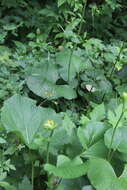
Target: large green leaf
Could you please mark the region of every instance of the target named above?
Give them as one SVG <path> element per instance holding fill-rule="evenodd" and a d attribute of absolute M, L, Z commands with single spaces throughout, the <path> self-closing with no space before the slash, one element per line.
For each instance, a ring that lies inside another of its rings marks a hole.
<path fill-rule="evenodd" d="M 67 85 L 56 85 L 56 82 L 58 79 L 59 78 L 57 68 L 55 64 L 51 63 L 46 63 L 48 64 L 40 65 L 36 68 L 32 69 L 31 74 L 28 78 L 27 76 L 27 84 L 31 91 L 32 91 L 39 96 L 48 99 L 55 99 L 61 97 L 63 97 L 67 99 L 71 99 L 76 98 L 76 93 L 74 89 L 71 86 Z"/>
<path fill-rule="evenodd" d="M 82 145 L 85 149 L 86 149 L 94 143 L 101 139 L 101 136 L 102 138 L 106 129 L 107 128 L 105 124 L 101 122 L 92 121 L 90 122 L 86 125 L 87 126 L 81 127 L 78 128 L 78 132 L 77 134 Z"/>
<path fill-rule="evenodd" d="M 41 97 L 45 98 L 46 99 L 56 99 L 60 97 L 63 97 L 67 99 L 73 99 L 77 97 L 76 93 L 74 89 L 68 85 L 57 85 L 48 81 L 43 81 L 41 77 L 28 77 L 27 82 L 27 84 L 30 89 L 31 90 L 36 94 Z"/>
<path fill-rule="evenodd" d="M 56 116 L 56 113 L 52 109 L 39 107 L 36 106 L 36 102 L 33 100 L 26 97 L 23 97 L 19 95 L 16 95 L 5 101 L 4 106 L 2 109 L 1 118 L 3 124 L 7 131 L 8 132 L 14 131 L 18 133 L 22 138 L 25 143 L 29 146 L 34 138 L 34 137 L 40 126 L 42 126 L 42 125 L 44 121 L 54 119 L 54 116 Z"/>
<path fill-rule="evenodd" d="M 38 66 L 35 66 L 31 69 L 30 74 L 32 77 L 41 77 L 41 78 L 43 82 L 47 81 L 55 83 L 58 79 L 59 77 L 58 73 L 58 69 L 55 63 L 54 63 L 51 59 L 49 63 L 48 60 L 46 63 L 46 61 L 42 63 L 37 65 Z"/>
<path fill-rule="evenodd" d="M 87 169 L 87 165 L 86 161 L 84 164 L 82 161 L 79 157 L 74 158 L 76 159 L 71 160 L 67 157 L 63 155 L 59 155 L 57 161 L 57 166 L 56 166 L 49 164 L 45 164 L 45 170 L 49 172 L 49 173 L 53 173 L 56 176 L 67 179 L 70 178 L 76 178 L 86 174 Z"/>
<path fill-rule="evenodd" d="M 88 165 L 88 176 L 92 184 L 96 189 L 97 190 L 126 190 L 127 188 L 127 182 L 126 177 L 120 176 L 122 177 L 117 178 L 113 169 L 109 162 L 103 159 L 95 158 L 97 159 L 90 159 Z"/>

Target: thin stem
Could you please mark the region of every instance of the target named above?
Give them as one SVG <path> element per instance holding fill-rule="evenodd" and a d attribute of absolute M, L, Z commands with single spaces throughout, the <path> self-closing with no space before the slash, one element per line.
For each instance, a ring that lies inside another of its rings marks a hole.
<path fill-rule="evenodd" d="M 32 160 L 32 166 L 31 179 L 32 185 L 32 189 L 34 189 L 34 162 Z"/>
<path fill-rule="evenodd" d="M 120 59 L 120 56 L 124 47 L 124 42 L 123 42 L 118 55 L 114 64 L 111 71 L 109 78 L 111 78 L 113 73 L 115 69 L 115 67 L 117 63 Z"/>
<path fill-rule="evenodd" d="M 50 140 L 53 134 L 53 130 L 54 131 L 53 129 L 50 134 L 49 139 L 47 146 L 47 149 L 46 154 L 47 152 L 46 159 L 46 163 L 49 163 L 49 150 L 50 144 Z"/>
<path fill-rule="evenodd" d="M 121 120 L 123 116 L 124 112 L 125 103 L 123 99 L 123 105 L 122 112 L 114 128 L 112 136 L 111 141 L 109 148 L 108 157 L 108 161 L 111 161 L 112 157 L 113 157 L 114 151 L 112 153 L 112 146 L 114 138 L 116 131 L 117 128 L 119 123 Z"/>
<path fill-rule="evenodd" d="M 75 48 L 73 48 L 70 55 L 69 59 L 68 70 L 68 84 L 70 81 L 70 70 L 72 57 L 73 53 Z"/>
<path fill-rule="evenodd" d="M 86 8 L 87 0 L 85 0 L 85 2 L 83 8 L 81 19 L 78 32 L 79 33 L 77 33 L 79 37 L 80 34 L 82 29 L 84 17 L 85 16 L 85 12 Z M 69 60 L 68 69 L 68 84 L 70 81 L 70 74 L 71 62 L 73 53 L 75 50 L 77 46 L 77 44 L 75 43 L 73 48 L 72 48 Z"/>
<path fill-rule="evenodd" d="M 42 106 L 45 102 L 49 100 L 48 98 L 46 99 L 39 104 L 38 106 Z"/>
<path fill-rule="evenodd" d="M 124 46 L 124 43 L 126 42 L 123 42 L 118 55 L 114 64 L 112 68 L 111 72 L 109 76 L 109 79 L 111 79 L 115 69 L 115 67 L 118 61 L 120 60 L 120 56 L 123 50 Z M 104 93 L 101 101 L 103 102 L 105 98 L 106 94 L 107 93 Z"/>
<path fill-rule="evenodd" d="M 85 0 L 85 2 L 83 8 L 81 19 L 79 28 L 78 33 L 79 36 L 80 34 L 82 29 L 84 17 L 85 16 L 85 12 L 87 3 L 87 0 Z"/>

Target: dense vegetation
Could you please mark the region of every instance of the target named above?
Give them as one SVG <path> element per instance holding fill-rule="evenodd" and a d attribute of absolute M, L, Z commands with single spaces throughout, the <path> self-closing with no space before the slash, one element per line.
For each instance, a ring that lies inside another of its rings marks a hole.
<path fill-rule="evenodd" d="M 9 0 L 1 0 L 0 3 L 0 190 L 7 190 L 95 190 L 127 190 L 127 44 L 126 40 L 127 36 L 127 0 Z"/>

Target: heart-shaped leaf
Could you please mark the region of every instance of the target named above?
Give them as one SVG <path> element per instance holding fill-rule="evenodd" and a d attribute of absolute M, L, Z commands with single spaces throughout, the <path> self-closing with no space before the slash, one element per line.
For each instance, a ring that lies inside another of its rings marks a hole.
<path fill-rule="evenodd" d="M 56 113 L 52 109 L 39 107 L 36 106 L 36 102 L 33 100 L 26 97 L 23 97 L 19 95 L 16 95 L 5 101 L 4 107 L 2 108 L 1 119 L 3 124 L 7 131 L 8 132 L 13 132 L 11 131 L 18 132 L 18 133 L 22 138 L 25 143 L 26 143 L 29 147 L 34 137 L 40 126 L 42 126 L 43 122 L 47 120 L 51 120 L 53 116 L 54 119 Z"/>
<path fill-rule="evenodd" d="M 28 77 L 27 78 L 27 84 L 30 90 L 32 91 L 39 96 L 48 99 L 55 99 L 61 97 L 63 97 L 67 99 L 72 99 L 77 97 L 75 96 L 77 96 L 75 91 L 71 86 L 67 85 L 56 85 L 56 81 L 57 81 L 59 77 L 58 74 L 58 70 L 56 66 L 56 65 L 51 62 L 52 63 L 47 63 L 47 66 L 46 64 L 38 66 L 39 67 L 35 68 L 31 71 L 31 75 Z"/>

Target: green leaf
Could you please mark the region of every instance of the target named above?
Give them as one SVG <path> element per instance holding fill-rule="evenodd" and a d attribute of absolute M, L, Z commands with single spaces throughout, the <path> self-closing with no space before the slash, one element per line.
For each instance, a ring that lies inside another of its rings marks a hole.
<path fill-rule="evenodd" d="M 68 136 L 68 137 L 70 141 L 67 147 L 66 146 L 66 151 L 69 157 L 71 158 L 75 158 L 76 156 L 81 154 L 82 152 L 82 146 L 80 142 L 78 137 L 77 136 L 77 129 L 73 129 L 72 134 Z"/>
<path fill-rule="evenodd" d="M 97 159 L 90 159 L 88 163 L 88 177 L 92 184 L 96 189 L 97 190 L 126 190 L 127 188 L 127 179 L 126 181 L 123 177 L 117 178 L 113 169 L 109 162 L 103 159 L 95 158 Z"/>
<path fill-rule="evenodd" d="M 56 94 L 57 98 L 59 97 L 63 97 L 69 100 L 74 99 L 77 97 L 76 91 L 70 86 L 68 85 L 56 85 L 56 92 L 57 96 Z"/>
<path fill-rule="evenodd" d="M 53 173 L 54 175 L 59 177 L 68 179 L 68 178 L 72 179 L 70 178 L 76 178 L 86 174 L 87 168 L 87 163 L 83 163 L 81 159 L 78 157 L 74 158 L 76 159 L 71 160 L 67 157 L 63 155 L 59 155 L 57 161 L 57 166 L 56 166 L 49 164 L 45 164 L 45 165 L 44 169 L 50 173 Z"/>
<path fill-rule="evenodd" d="M 7 176 L 7 172 L 2 172 L 0 175 L 0 182 L 4 180 Z"/>
<path fill-rule="evenodd" d="M 33 77 L 29 77 L 27 80 L 27 84 L 30 89 L 31 90 L 36 94 L 41 97 L 45 98 L 46 99 L 56 99 L 60 97 L 63 97 L 67 99 L 73 99 L 77 97 L 76 93 L 74 89 L 68 85 L 56 85 L 48 81 L 43 82 L 42 78 Z"/>
<path fill-rule="evenodd" d="M 116 129 L 113 139 L 113 141 L 112 139 L 113 133 L 113 129 L 111 129 L 107 130 L 104 136 L 105 143 L 108 148 L 111 146 L 111 148 L 114 150 L 116 150 L 116 149 L 121 152 L 123 153 L 127 153 L 127 140 L 126 136 L 127 132 L 127 126 L 123 126 L 125 127 L 120 127 Z M 111 145 L 111 141 L 112 141 L 112 145 Z"/>
<path fill-rule="evenodd" d="M 58 0 L 58 7 L 59 7 L 65 3 L 67 1 L 65 0 Z"/>
<path fill-rule="evenodd" d="M 54 119 L 54 117 L 57 117 L 56 113 L 52 109 L 39 107 L 36 106 L 36 102 L 33 100 L 26 97 L 23 97 L 19 95 L 16 95 L 5 101 L 4 106 L 2 109 L 1 118 L 3 124 L 7 132 L 18 132 L 18 133 L 22 138 L 25 143 L 29 146 L 34 138 L 34 137 L 40 126 L 43 126 L 44 121 Z"/>
<path fill-rule="evenodd" d="M 68 115 L 69 114 L 65 114 L 62 124 L 62 125 L 67 132 L 68 136 L 71 136 L 73 132 L 73 130 L 76 126 L 75 125 L 72 121 Z"/>
<path fill-rule="evenodd" d="M 0 144 L 5 144 L 6 142 L 6 140 L 4 138 L 0 137 Z"/>
<path fill-rule="evenodd" d="M 96 106 L 90 114 L 91 120 L 98 121 L 100 121 L 105 118 L 105 108 L 103 103 L 101 104 Z"/>
<path fill-rule="evenodd" d="M 106 129 L 107 128 L 105 124 L 101 122 L 92 121 L 90 122 L 84 127 L 79 127 L 78 130 L 77 134 L 81 143 L 83 147 L 84 148 L 86 149 L 94 143 L 101 139 L 101 136 L 102 138 Z"/>
<path fill-rule="evenodd" d="M 27 78 L 27 84 L 31 91 L 32 91 L 39 96 L 48 99 L 55 99 L 61 97 L 63 97 L 67 99 L 72 99 L 77 97 L 75 96 L 77 96 L 75 91 L 71 86 L 67 85 L 56 85 L 56 81 L 57 81 L 59 77 L 58 76 L 58 72 L 57 68 L 55 64 L 51 62 L 52 63 L 42 64 L 41 66 L 39 65 L 36 69 L 36 67 L 31 71 L 31 75 L 28 77 Z"/>
<path fill-rule="evenodd" d="M 25 175 L 22 181 L 23 182 L 19 184 L 19 186 L 18 190 L 26 190 L 24 189 L 29 190 L 33 190 L 32 185 L 31 185 L 29 180 Z"/>
<path fill-rule="evenodd" d="M 93 190 L 93 187 L 89 185 L 88 186 L 84 186 L 81 190 Z"/>
<path fill-rule="evenodd" d="M 56 58 L 56 63 L 62 67 L 59 69 L 60 75 L 65 81 L 68 81 L 68 73 L 69 75 L 69 80 L 72 81 L 75 77 L 77 72 L 78 74 L 81 71 L 83 71 L 84 65 L 84 63 L 80 57 L 74 54 L 72 54 L 72 52 L 68 49 L 65 50 L 59 53 L 57 53 Z M 69 70 L 69 64 L 70 66 L 70 73 Z M 71 61 L 71 65 L 70 63 Z"/>
<path fill-rule="evenodd" d="M 111 93 L 112 91 L 112 87 L 111 83 L 107 80 L 100 80 L 99 85 L 99 91 L 101 91 L 105 94 Z"/>
<path fill-rule="evenodd" d="M 62 179 L 62 180 L 60 184 L 56 190 L 65 190 L 63 189 L 68 190 L 78 190 L 76 189 L 81 190 L 83 189 L 81 188 L 85 185 L 85 181 L 83 177 L 79 177 L 81 178 L 69 179 Z"/>
<path fill-rule="evenodd" d="M 108 118 L 110 123 L 112 124 L 113 128 L 115 127 L 122 113 L 123 109 L 123 105 L 121 103 L 114 111 L 114 112 L 109 110 L 108 113 Z M 121 124 L 121 120 L 118 125 L 119 127 Z"/>
<path fill-rule="evenodd" d="M 67 133 L 67 132 L 64 127 L 58 127 L 53 133 L 52 137 L 51 138 L 50 144 L 49 151 L 51 154 L 56 155 L 59 153 L 57 152 L 61 150 L 65 147 L 62 146 L 70 143 L 70 139 L 68 134 Z M 46 147 L 47 149 L 47 146 Z"/>
<path fill-rule="evenodd" d="M 111 190 L 111 188 L 110 188 L 113 182 L 116 178 L 115 172 L 114 171 L 112 167 L 107 161 L 102 159 L 97 158 L 95 159 L 91 159 L 89 160 L 88 169 L 88 176 L 93 186 L 98 190 Z"/>
<path fill-rule="evenodd" d="M 6 24 L 8 25 L 4 25 L 3 28 L 8 31 L 12 30 L 16 30 L 20 25 L 12 24 Z"/>
<path fill-rule="evenodd" d="M 125 178 L 126 181 L 127 179 L 127 165 L 126 163 L 123 171 L 120 177 L 121 178 Z"/>
<path fill-rule="evenodd" d="M 117 73 L 117 77 L 120 77 L 118 78 L 123 79 L 127 77 L 127 64 L 125 64 L 122 69 L 120 69 Z"/>
<path fill-rule="evenodd" d="M 102 158 L 106 158 L 108 154 L 108 150 L 106 146 L 105 145 L 103 140 L 101 140 L 91 146 L 90 148 L 81 154 L 81 157 L 88 158 L 96 158 L 94 157 Z"/>
<path fill-rule="evenodd" d="M 0 182 L 0 187 L 2 187 L 6 190 L 16 190 L 16 188 L 8 183 L 3 181 L 4 182 Z"/>

